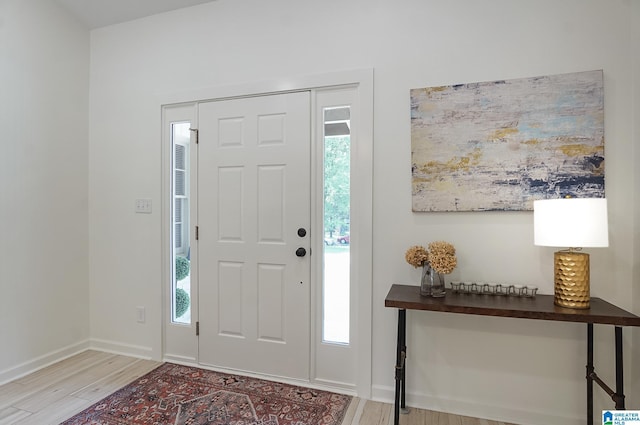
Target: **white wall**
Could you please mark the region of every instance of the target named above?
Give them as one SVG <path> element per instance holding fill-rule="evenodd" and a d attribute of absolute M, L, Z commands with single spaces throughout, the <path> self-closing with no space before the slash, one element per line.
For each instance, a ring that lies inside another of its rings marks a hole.
<path fill-rule="evenodd" d="M 0 382 L 88 346 L 89 329 L 88 282 L 88 152 L 89 33 L 49 0 L 1 0 L 0 5 L 0 173 L 0 288 Z"/>
<path fill-rule="evenodd" d="M 640 82 L 632 53 L 638 51 L 638 38 L 632 39 L 632 24 L 640 24 L 637 6 L 628 0 L 485 0 L 365 0 L 310 2 L 287 0 L 222 0 L 91 32 L 90 160 L 90 241 L 91 335 L 95 343 L 159 357 L 161 353 L 160 101 L 163 94 L 349 69 L 375 68 L 373 352 L 373 395 L 384 400 L 392 398 L 396 311 L 383 308 L 386 293 L 393 282 L 417 282 L 418 274 L 404 262 L 403 253 L 409 245 L 443 239 L 456 244 L 460 265 L 450 278 L 537 284 L 547 294 L 552 292 L 553 249 L 533 247 L 531 212 L 450 213 L 411 214 L 409 88 L 603 69 L 605 82 L 606 150 L 606 188 L 609 201 L 611 247 L 592 251 L 592 294 L 638 313 L 637 229 L 638 201 L 633 211 L 628 197 L 639 190 L 633 148 L 640 140 L 633 122 L 633 86 Z M 585 400 L 584 377 L 586 325 L 409 312 L 409 404 L 525 424 L 578 424 L 584 421 Z M 599 374 L 613 385 L 612 329 L 597 326 L 596 366 Z M 154 214 L 134 215 L 133 202 L 137 197 L 153 198 Z M 640 392 L 637 383 L 627 395 L 627 406 L 640 406 Z M 135 306 L 147 307 L 147 324 L 135 323 Z M 595 412 L 612 406 L 597 388 Z M 626 333 L 625 345 L 630 353 L 631 332 Z M 638 374 L 638 366 L 630 366 L 626 372 Z"/>

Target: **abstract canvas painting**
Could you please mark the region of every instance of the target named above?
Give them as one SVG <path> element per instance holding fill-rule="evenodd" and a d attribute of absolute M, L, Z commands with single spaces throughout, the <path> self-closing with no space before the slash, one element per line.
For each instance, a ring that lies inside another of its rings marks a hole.
<path fill-rule="evenodd" d="M 604 105 L 603 72 L 599 70 L 556 75 L 415 89 L 411 89 L 412 211 L 519 211 L 532 209 L 533 200 L 564 197 L 604 197 Z"/>

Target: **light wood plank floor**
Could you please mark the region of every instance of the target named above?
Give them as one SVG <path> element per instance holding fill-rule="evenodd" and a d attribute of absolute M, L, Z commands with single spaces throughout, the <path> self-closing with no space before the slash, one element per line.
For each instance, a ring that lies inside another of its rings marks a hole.
<path fill-rule="evenodd" d="M 53 425 L 58 424 L 160 365 L 159 362 L 138 359 L 124 356 L 89 350 L 4 385 L 0 386 L 0 425 Z M 393 406 L 389 404 L 355 399 L 342 425 L 392 425 Z M 408 415 L 401 415 L 400 425 L 510 425 L 505 423 L 454 415 L 419 409 L 412 409 Z"/>

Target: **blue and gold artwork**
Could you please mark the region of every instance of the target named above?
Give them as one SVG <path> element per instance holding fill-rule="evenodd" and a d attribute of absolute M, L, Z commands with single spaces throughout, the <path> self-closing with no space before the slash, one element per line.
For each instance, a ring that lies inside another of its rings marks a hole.
<path fill-rule="evenodd" d="M 410 93 L 411 109 L 412 211 L 509 211 L 532 210 L 533 200 L 566 197 L 604 197 L 604 103 L 603 72 L 600 70 L 539 77 L 412 89 Z"/>

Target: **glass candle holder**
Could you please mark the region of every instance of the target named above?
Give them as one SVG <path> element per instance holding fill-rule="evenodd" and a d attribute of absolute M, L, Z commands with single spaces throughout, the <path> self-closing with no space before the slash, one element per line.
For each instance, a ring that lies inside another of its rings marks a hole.
<path fill-rule="evenodd" d="M 481 293 L 487 295 L 491 295 L 493 294 L 493 290 L 492 287 L 494 286 L 488 283 L 482 283 L 482 289 Z"/>
<path fill-rule="evenodd" d="M 521 285 L 511 285 L 509 289 L 511 289 L 510 290 L 509 294 L 513 296 L 522 296 L 524 287 Z"/>
<path fill-rule="evenodd" d="M 511 286 L 507 285 L 497 284 L 495 287 L 495 293 L 496 295 L 505 296 L 509 294 L 509 287 Z"/>

